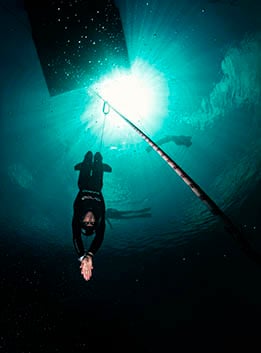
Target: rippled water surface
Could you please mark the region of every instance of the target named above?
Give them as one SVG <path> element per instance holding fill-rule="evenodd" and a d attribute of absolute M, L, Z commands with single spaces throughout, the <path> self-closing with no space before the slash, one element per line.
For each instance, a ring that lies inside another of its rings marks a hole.
<path fill-rule="evenodd" d="M 159 155 L 129 126 L 119 118 L 112 124 L 113 114 L 104 117 L 101 101 L 83 89 L 50 97 L 31 34 L 28 18 L 20 1 L 0 1 L 0 21 L 2 42 L 0 91 L 1 197 L 1 285 L 4 293 L 2 322 L 4 329 L 0 336 L 0 348 L 5 352 L 103 352 L 132 352 L 180 351 L 235 352 L 234 348 L 258 342 L 257 324 L 260 314 L 260 267 L 245 255 L 222 224 Z M 138 109 L 136 114 L 126 110 L 122 112 L 154 141 L 200 186 L 243 232 L 256 250 L 261 249 L 259 237 L 260 229 L 261 103 L 261 48 L 260 5 L 258 1 L 141 1 L 116 0 L 120 12 L 131 64 L 142 68 L 143 78 L 150 78 L 150 84 L 155 90 L 150 114 L 142 116 L 135 100 L 130 105 Z M 89 149 L 102 152 L 104 161 L 112 166 L 113 172 L 104 174 L 103 191 L 107 208 L 127 213 L 127 218 L 116 217 L 108 212 L 105 240 L 94 262 L 94 276 L 88 284 L 82 280 L 71 238 L 72 204 L 77 192 L 77 173 L 72 169 Z"/>

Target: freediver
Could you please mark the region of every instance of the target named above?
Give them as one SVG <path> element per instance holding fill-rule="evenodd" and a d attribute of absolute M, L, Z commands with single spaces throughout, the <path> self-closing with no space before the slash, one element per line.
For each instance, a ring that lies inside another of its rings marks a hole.
<path fill-rule="evenodd" d="M 187 147 L 190 147 L 192 144 L 191 140 L 192 138 L 191 136 L 187 136 L 181 135 L 177 136 L 173 135 L 169 135 L 165 137 L 157 141 L 156 140 L 156 144 L 161 146 L 162 145 L 169 142 L 173 142 L 177 145 L 183 145 Z M 153 149 L 150 146 L 146 148 L 147 152 L 149 152 Z"/>
<path fill-rule="evenodd" d="M 93 153 L 89 150 L 85 156 L 83 162 L 76 164 L 74 169 L 80 171 L 78 181 L 78 185 L 79 191 L 75 199 L 73 206 L 74 211 L 73 215 L 72 224 L 73 241 L 75 249 L 77 253 L 80 264 L 81 274 L 87 282 L 92 276 L 93 264 L 93 258 L 102 244 L 104 238 L 105 228 L 105 202 L 101 190 L 103 186 L 103 172 L 110 172 L 113 170 L 109 165 L 101 163 L 103 158 L 99 152 L 95 153 L 93 161 Z M 82 236 L 90 236 L 95 235 L 87 252 L 84 247 Z"/>
<path fill-rule="evenodd" d="M 145 208 L 137 210 L 135 210 L 123 211 L 112 208 L 108 208 L 107 210 L 106 208 L 106 219 L 112 229 L 112 223 L 111 225 L 110 219 L 123 219 L 142 218 L 146 218 L 151 217 L 151 213 L 150 212 L 151 208 Z"/>

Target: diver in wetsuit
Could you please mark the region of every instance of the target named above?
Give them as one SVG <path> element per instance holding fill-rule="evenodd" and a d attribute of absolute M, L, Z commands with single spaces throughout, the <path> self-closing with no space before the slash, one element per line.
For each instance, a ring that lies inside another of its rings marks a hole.
<path fill-rule="evenodd" d="M 88 281 L 92 277 L 93 261 L 93 257 L 100 247 L 104 239 L 105 225 L 105 203 L 101 191 L 103 184 L 103 171 L 111 172 L 111 167 L 102 163 L 102 156 L 99 152 L 95 153 L 93 162 L 93 153 L 89 150 L 85 156 L 83 162 L 78 164 L 73 168 L 80 171 L 78 182 L 79 191 L 73 204 L 74 212 L 72 222 L 73 241 L 80 263 L 81 261 L 80 269 L 84 279 Z M 82 238 L 82 235 L 87 236 L 92 236 L 95 232 L 95 235 L 87 252 L 85 251 Z"/>

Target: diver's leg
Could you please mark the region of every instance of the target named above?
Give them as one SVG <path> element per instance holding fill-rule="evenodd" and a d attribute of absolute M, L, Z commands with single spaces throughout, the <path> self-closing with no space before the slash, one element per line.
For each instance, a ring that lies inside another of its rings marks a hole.
<path fill-rule="evenodd" d="M 96 154 L 95 152 L 94 158 L 92 178 L 92 186 L 94 191 L 101 191 L 103 184 L 103 171 L 104 173 L 102 159 L 103 159 L 101 153 L 97 152 Z"/>
<path fill-rule="evenodd" d="M 83 161 L 81 164 L 80 168 L 80 172 L 78 182 L 78 186 L 80 190 L 86 189 L 90 188 L 89 187 L 90 182 L 92 165 L 93 153 L 90 151 L 88 151 L 85 156 Z"/>

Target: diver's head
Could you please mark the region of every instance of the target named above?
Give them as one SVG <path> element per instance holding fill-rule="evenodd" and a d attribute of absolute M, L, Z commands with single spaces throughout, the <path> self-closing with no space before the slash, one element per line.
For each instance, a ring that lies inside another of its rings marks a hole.
<path fill-rule="evenodd" d="M 94 213 L 92 211 L 88 211 L 85 215 L 82 221 L 82 229 L 84 230 L 84 234 L 87 235 L 91 235 L 95 231 L 95 227 L 96 221 Z"/>

